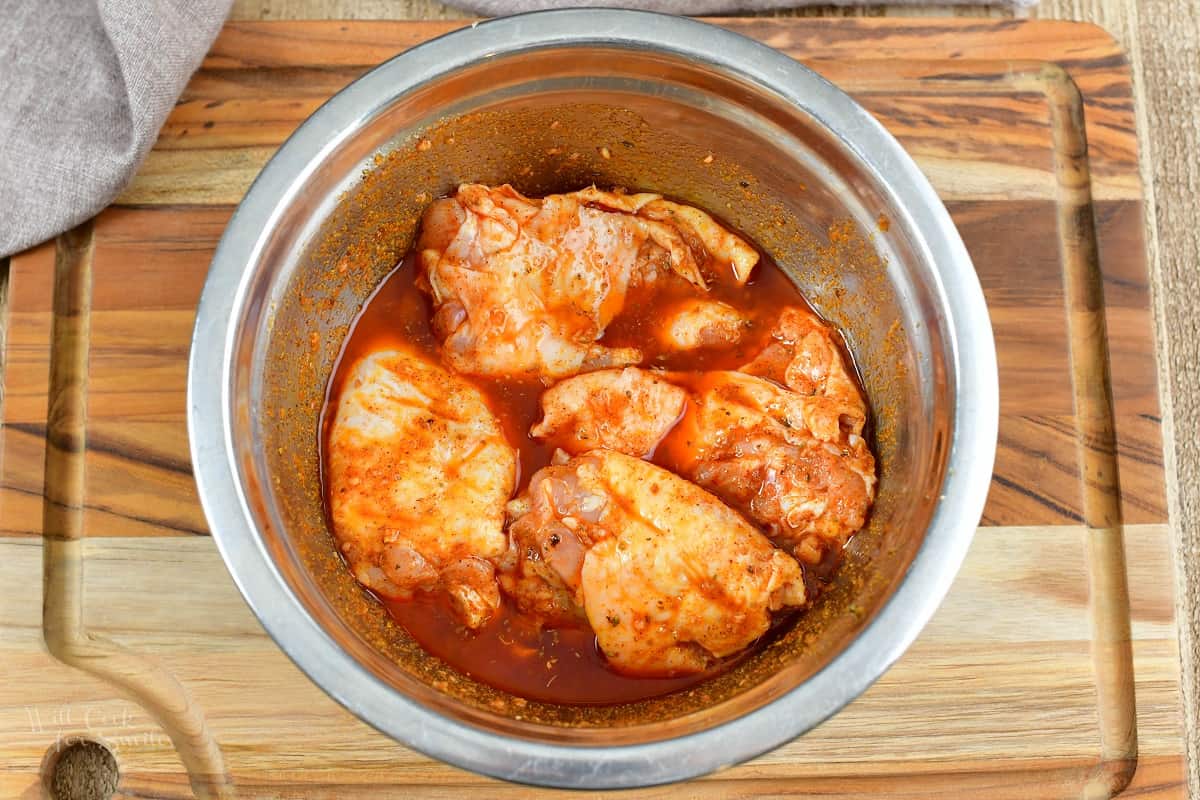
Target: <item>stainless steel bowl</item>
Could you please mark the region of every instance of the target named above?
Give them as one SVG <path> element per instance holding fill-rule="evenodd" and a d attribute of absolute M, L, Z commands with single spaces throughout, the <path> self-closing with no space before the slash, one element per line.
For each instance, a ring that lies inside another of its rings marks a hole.
<path fill-rule="evenodd" d="M 313 680 L 358 717 L 417 750 L 469 769 L 521 782 L 576 788 L 628 787 L 690 778 L 761 754 L 816 726 L 864 691 L 910 645 L 948 590 L 969 545 L 987 493 L 997 433 L 997 371 L 992 335 L 979 283 L 956 229 L 929 184 L 895 140 L 851 98 L 788 57 L 741 36 L 688 19 L 625 11 L 577 10 L 524 15 L 479 24 L 417 47 L 375 69 L 334 97 L 298 129 L 261 173 L 231 221 L 214 258 L 198 311 L 189 372 L 189 431 L 200 495 L 217 544 L 240 590 L 274 639 Z M 872 405 L 881 472 L 879 496 L 869 527 L 853 540 L 833 587 L 793 630 L 736 669 L 695 691 L 621 707 L 569 707 L 526 702 L 477 683 L 424 653 L 351 578 L 336 554 L 321 507 L 317 439 L 323 389 L 348 326 L 365 298 L 410 246 L 420 210 L 428 200 L 465 181 L 512 182 L 529 193 L 591 184 L 653 189 L 714 210 L 769 251 L 825 315 L 842 327 L 857 359 Z"/>

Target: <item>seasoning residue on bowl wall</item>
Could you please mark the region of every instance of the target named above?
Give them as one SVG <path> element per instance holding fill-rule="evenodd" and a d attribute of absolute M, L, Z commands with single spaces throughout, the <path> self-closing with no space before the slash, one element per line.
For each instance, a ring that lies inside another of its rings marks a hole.
<path fill-rule="evenodd" d="M 841 327 L 845 321 L 845 275 L 859 276 L 855 291 L 870 291 L 870 280 L 884 278 L 876 246 L 851 221 L 831 217 L 828 210 L 811 204 L 811 218 L 804 223 L 759 193 L 756 176 L 722 154 L 670 142 L 679 159 L 669 164 L 653 156 L 669 143 L 640 117 L 620 108 L 570 105 L 494 113 L 481 112 L 442 122 L 406 144 L 376 158 L 359 186 L 346 196 L 311 251 L 310 265 L 292 289 L 293 303 L 280 305 L 271 349 L 281 356 L 264 405 L 268 425 L 287 447 L 272 455 L 289 479 L 281 499 L 307 508 L 320 501 L 316 415 L 341 345 L 348 337 L 354 312 L 411 248 L 421 212 L 436 195 L 448 193 L 464 179 L 511 180 L 520 191 L 536 194 L 593 184 L 668 187 L 671 194 L 720 212 L 766 251 L 785 256 L 790 279 L 821 288 L 813 293 L 823 316 Z M 795 624 L 752 655 L 705 683 L 676 693 L 614 706 L 576 706 L 531 701 L 472 679 L 426 655 L 424 649 L 349 578 L 323 526 L 289 531 L 298 551 L 340 617 L 360 632 L 371 647 L 426 683 L 478 707 L 548 723 L 593 726 L 675 716 L 732 696 L 795 661 L 800 652 L 821 653 L 819 632 L 825 631 L 830 645 L 865 622 L 850 600 L 873 576 L 868 564 L 883 540 L 883 527 L 871 527 L 853 541 L 847 562 L 821 601 Z M 884 470 L 895 445 L 889 398 L 902 386 L 907 367 L 896 327 L 885 338 L 898 346 L 857 354 L 871 387 L 877 448 Z M 596 141 L 610 142 L 606 158 Z M 482 151 L 475 143 L 501 144 Z"/>

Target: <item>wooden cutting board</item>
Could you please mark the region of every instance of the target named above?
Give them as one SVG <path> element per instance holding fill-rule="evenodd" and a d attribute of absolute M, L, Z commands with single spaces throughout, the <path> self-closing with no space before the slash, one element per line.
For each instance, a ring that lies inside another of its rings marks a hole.
<path fill-rule="evenodd" d="M 1099 28 L 1066 22 L 756 19 L 721 22 L 793 55 L 848 90 L 900 138 L 944 198 L 970 250 L 987 296 L 999 351 L 1002 421 L 995 474 L 981 528 L 963 570 L 941 610 L 904 658 L 864 696 L 815 731 L 755 761 L 686 785 L 634 793 L 648 798 L 760 796 L 1010 798 L 1107 797 L 1120 790 L 1147 797 L 1181 797 L 1184 777 L 1171 539 L 1168 528 L 1130 77 L 1119 47 Z M 548 793 L 478 777 L 411 752 L 353 718 L 302 676 L 269 639 L 241 601 L 209 537 L 191 477 L 185 426 L 185 373 L 193 312 L 213 249 L 234 207 L 265 160 L 306 115 L 365 69 L 455 24 L 424 22 L 270 22 L 229 24 L 180 100 L 138 176 L 113 207 L 67 237 L 12 258 L 3 318 L 3 438 L 0 459 L 0 654 L 7 678 L 0 688 L 0 796 L 38 798 L 43 758 L 75 735 L 98 737 L 116 750 L 125 796 L 187 796 L 186 768 L 217 768 L 241 796 L 513 797 Z M 44 554 L 48 561 L 47 621 L 58 649 L 91 671 L 65 666 L 46 651 L 38 589 Z"/>

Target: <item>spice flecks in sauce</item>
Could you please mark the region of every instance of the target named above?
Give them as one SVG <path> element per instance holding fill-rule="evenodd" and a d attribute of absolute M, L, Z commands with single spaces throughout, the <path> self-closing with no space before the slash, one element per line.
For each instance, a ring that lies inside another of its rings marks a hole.
<path fill-rule="evenodd" d="M 568 704 L 604 704 L 628 702 L 669 693 L 703 681 L 751 653 L 752 647 L 707 672 L 675 678 L 641 678 L 622 675 L 609 668 L 596 648 L 594 634 L 587 627 L 543 629 L 520 615 L 506 597 L 499 614 L 478 631 L 469 632 L 455 621 L 443 597 L 420 594 L 409 602 L 386 602 L 390 612 L 427 650 L 478 680 L 529 699 Z M 743 333 L 733 345 L 679 351 L 664 340 L 661 321 L 669 310 L 697 297 L 694 285 L 673 274 L 653 284 L 631 287 L 621 312 L 614 317 L 598 342 L 608 348 L 636 347 L 643 352 L 643 366 L 688 373 L 736 369 L 750 360 L 765 344 L 782 307 L 808 307 L 802 295 L 776 265 L 763 258 L 745 288 L 730 280 L 712 280 L 706 299 L 725 304 L 745 320 Z M 328 406 L 335 409 L 348 366 L 368 354 L 384 348 L 403 347 L 438 363 L 444 360 L 430 321 L 430 302 L 416 287 L 415 263 L 410 256 L 384 282 L 365 306 L 346 343 L 330 385 Z M 535 471 L 551 463 L 554 445 L 532 439 L 527 432 L 540 419 L 539 401 L 547 385 L 539 378 L 470 377 L 496 415 L 509 442 L 518 448 L 518 491 Z M 811 586 L 834 568 L 836 553 L 806 574 Z M 668 466 L 673 457 L 666 452 L 652 460 Z"/>

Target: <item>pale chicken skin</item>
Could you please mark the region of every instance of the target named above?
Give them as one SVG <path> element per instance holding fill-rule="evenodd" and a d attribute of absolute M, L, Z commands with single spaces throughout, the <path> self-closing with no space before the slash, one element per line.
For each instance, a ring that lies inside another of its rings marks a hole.
<path fill-rule="evenodd" d="M 745 284 L 759 260 L 759 254 L 749 243 L 726 229 L 708 214 L 700 209 L 666 200 L 653 193 L 626 194 L 602 191 L 593 186 L 572 194 L 583 200 L 666 224 L 668 229 L 660 234 L 662 243 L 685 263 L 696 254 L 705 252 L 718 263 L 727 265 L 734 281 L 739 285 Z M 681 237 L 693 241 L 673 244 L 677 241 L 672 230 Z"/>
<path fill-rule="evenodd" d="M 786 548 L 803 563 L 816 564 L 845 545 L 849 538 L 863 527 L 876 493 L 875 460 L 861 434 L 843 430 L 832 440 L 816 435 L 808 421 L 823 418 L 821 405 L 814 411 L 811 399 L 759 377 L 731 371 L 704 373 L 694 384 L 687 413 L 664 446 L 669 448 L 674 468 L 760 523 L 775 542 Z"/>
<path fill-rule="evenodd" d="M 333 532 L 357 581 L 385 598 L 406 600 L 423 591 L 444 591 L 457 618 L 468 628 L 482 627 L 501 605 L 492 561 L 505 553 L 504 505 L 513 492 L 516 475 L 516 455 L 478 389 L 439 366 L 400 349 L 374 352 L 354 364 L 343 385 L 327 442 L 327 482 Z"/>
<path fill-rule="evenodd" d="M 433 325 L 449 364 L 460 373 L 487 376 L 558 378 L 592 370 L 638 364 L 644 355 L 636 346 L 611 348 L 598 343 L 610 322 L 622 311 L 629 291 L 678 275 L 702 292 L 708 287 L 706 273 L 728 272 L 734 281 L 745 282 L 758 259 L 758 253 L 703 212 L 666 201 L 653 194 L 623 194 L 592 189 L 537 199 L 525 197 L 508 185 L 493 188 L 466 183 L 452 197 L 432 204 L 423 218 L 419 249 L 420 285 L 430 293 L 435 307 Z"/>
<path fill-rule="evenodd" d="M 775 547 L 742 517 L 701 488 L 653 464 L 612 451 L 597 450 L 535 473 L 523 498 L 513 505 L 518 515 L 510 529 L 512 548 L 505 585 L 525 613 L 556 612 L 560 620 L 584 617 L 595 632 L 597 644 L 612 667 L 626 674 L 650 676 L 680 675 L 703 671 L 720 659 L 743 650 L 769 630 L 773 612 L 804 605 L 807 599 L 801 568 L 795 559 Z"/>
<path fill-rule="evenodd" d="M 867 415 L 865 399 L 854 380 L 837 343 L 837 331 L 806 309 L 790 307 L 783 310 L 771 333 L 771 339 L 757 357 L 741 368 L 742 372 L 767 378 L 804 396 L 803 413 L 805 425 L 820 441 L 835 442 L 847 436 L 861 436 Z"/>
<path fill-rule="evenodd" d="M 661 461 L 758 522 L 773 540 L 810 565 L 819 563 L 828 553 L 839 549 L 864 525 L 876 491 L 875 460 L 861 434 L 865 413 L 856 385 L 844 400 L 820 394 L 806 395 L 760 377 L 733 371 L 698 373 L 656 373 L 630 368 L 623 371 L 604 371 L 565 380 L 554 387 L 553 403 L 543 402 L 546 418 L 530 431 L 533 436 L 546 438 L 573 455 L 597 445 L 643 459 L 655 455 L 661 445 Z M 682 393 L 683 416 L 665 414 L 653 399 L 667 385 Z M 826 386 L 840 386 L 837 380 L 826 380 Z"/>
<path fill-rule="evenodd" d="M 650 371 L 630 367 L 620 370 L 603 370 L 566 379 L 544 392 L 541 399 L 542 420 L 530 429 L 530 436 L 548 441 L 572 454 L 594 449 L 612 449 L 641 458 L 649 458 L 661 440 L 680 419 L 687 401 L 687 391 Z"/>
<path fill-rule="evenodd" d="M 727 346 L 737 344 L 749 330 L 752 321 L 728 303 L 693 297 L 678 304 L 668 312 L 661 329 L 660 339 L 667 350 L 684 351 L 708 347 Z"/>

